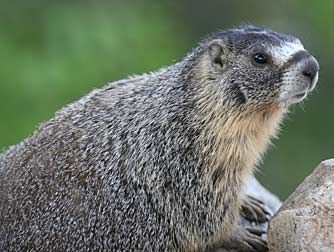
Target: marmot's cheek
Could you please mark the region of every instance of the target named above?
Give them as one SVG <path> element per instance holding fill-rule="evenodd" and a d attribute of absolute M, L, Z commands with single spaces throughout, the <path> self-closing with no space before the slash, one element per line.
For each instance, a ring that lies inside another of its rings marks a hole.
<path fill-rule="evenodd" d="M 306 96 L 308 92 L 308 89 L 309 85 L 303 81 L 304 80 L 297 75 L 289 75 L 284 78 L 283 79 L 282 84 L 280 89 L 279 102 L 284 103 L 288 105 L 302 101 Z"/>
<path fill-rule="evenodd" d="M 280 89 L 279 102 L 283 103 L 288 105 L 300 102 L 301 101 L 307 96 L 309 89 L 309 83 L 304 81 L 304 79 L 299 76 L 296 72 L 297 71 L 293 71 L 283 77 L 282 80 L 282 84 Z"/>

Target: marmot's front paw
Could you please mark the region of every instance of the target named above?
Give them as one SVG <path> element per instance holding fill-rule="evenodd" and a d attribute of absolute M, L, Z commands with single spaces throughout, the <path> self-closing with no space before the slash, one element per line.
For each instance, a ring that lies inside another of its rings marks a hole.
<path fill-rule="evenodd" d="M 236 237 L 234 241 L 235 246 L 235 250 L 239 252 L 264 252 L 268 251 L 268 248 L 267 241 L 265 240 L 261 237 L 263 233 L 266 233 L 264 231 L 257 229 L 253 228 L 241 229 L 243 228 L 238 228 L 236 233 Z"/>
<path fill-rule="evenodd" d="M 270 219 L 270 214 L 265 205 L 259 200 L 251 196 L 247 196 L 243 199 L 241 207 L 241 211 L 240 214 L 247 220 L 251 222 L 262 223 L 266 222 Z"/>
<path fill-rule="evenodd" d="M 262 239 L 261 235 L 265 232 L 264 231 L 252 228 L 246 229 L 244 229 L 240 227 L 238 227 L 236 231 L 235 235 L 233 239 L 227 242 L 224 242 L 222 246 L 221 247 L 217 247 L 214 249 L 210 250 L 210 252 L 226 252 L 230 251 L 237 252 L 267 252 L 268 250 L 267 240 Z"/>

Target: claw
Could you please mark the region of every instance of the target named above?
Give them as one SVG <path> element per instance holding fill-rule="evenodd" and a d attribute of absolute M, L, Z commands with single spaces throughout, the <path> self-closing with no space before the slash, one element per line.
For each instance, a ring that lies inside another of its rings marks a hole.
<path fill-rule="evenodd" d="M 222 251 L 226 251 L 247 252 L 267 252 L 268 248 L 267 241 L 262 238 L 261 235 L 266 232 L 265 231 L 254 228 L 250 228 L 244 229 L 240 227 L 239 226 L 236 230 L 235 236 L 232 240 L 223 243 L 222 246 L 216 248 L 215 252 Z"/>
<path fill-rule="evenodd" d="M 243 201 L 241 209 L 241 215 L 247 220 L 251 222 L 259 223 L 263 223 L 268 221 L 269 220 L 271 215 L 269 211 L 266 208 L 262 201 L 260 201 L 251 196 L 247 196 Z"/>
<path fill-rule="evenodd" d="M 266 233 L 266 231 L 261 229 L 248 227 L 249 228 L 244 228 L 250 233 L 261 237 L 261 235 Z"/>

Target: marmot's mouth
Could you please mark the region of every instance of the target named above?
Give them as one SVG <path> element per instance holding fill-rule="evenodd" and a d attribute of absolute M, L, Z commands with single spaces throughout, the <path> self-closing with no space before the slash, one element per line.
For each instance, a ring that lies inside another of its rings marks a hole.
<path fill-rule="evenodd" d="M 304 98 L 305 95 L 306 97 L 307 92 L 303 92 L 303 93 L 298 94 L 293 97 L 293 98 L 298 99 Z"/>
<path fill-rule="evenodd" d="M 291 96 L 291 98 L 289 98 L 289 104 L 293 104 L 297 103 L 301 101 L 307 96 L 308 92 L 306 90 L 305 92 L 299 93 L 298 93 L 295 95 Z"/>

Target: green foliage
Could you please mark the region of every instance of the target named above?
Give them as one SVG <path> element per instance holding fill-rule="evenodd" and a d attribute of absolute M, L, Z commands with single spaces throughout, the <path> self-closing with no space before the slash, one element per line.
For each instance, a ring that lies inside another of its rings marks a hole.
<path fill-rule="evenodd" d="M 184 52 L 186 38 L 178 33 L 176 25 L 157 7 L 148 9 L 140 8 L 127 8 L 121 5 L 116 8 L 105 9 L 101 6 L 56 5 L 35 16 L 30 17 L 24 16 L 13 22 L 1 22 L 0 37 L 0 51 L 3 64 L 0 70 L 1 82 L 0 103 L 2 122 L 0 126 L 0 148 L 16 143 L 33 132 L 37 124 L 50 118 L 54 112 L 66 104 L 77 99 L 95 87 L 99 87 L 110 81 L 123 78 L 130 74 L 139 73 L 155 70 L 160 66 L 171 63 L 174 58 L 179 58 Z"/>

